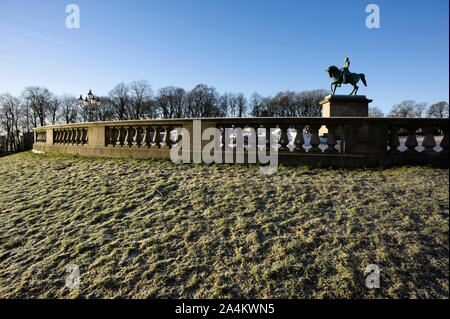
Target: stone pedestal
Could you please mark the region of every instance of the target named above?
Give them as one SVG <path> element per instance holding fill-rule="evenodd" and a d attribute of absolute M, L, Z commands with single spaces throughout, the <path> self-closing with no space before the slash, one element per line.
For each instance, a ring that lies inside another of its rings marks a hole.
<path fill-rule="evenodd" d="M 323 100 L 319 102 L 322 106 L 322 117 L 368 117 L 368 107 L 372 100 L 367 98 L 363 95 L 328 95 Z M 322 127 L 319 131 L 319 136 L 326 135 L 328 131 L 326 127 Z"/>

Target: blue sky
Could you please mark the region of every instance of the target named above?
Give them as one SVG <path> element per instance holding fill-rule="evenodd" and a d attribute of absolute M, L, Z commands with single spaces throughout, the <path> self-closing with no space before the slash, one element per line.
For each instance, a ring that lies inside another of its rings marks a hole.
<path fill-rule="evenodd" d="M 148 78 L 154 89 L 170 85 L 179 86 L 189 90 L 200 82 L 213 86 L 220 92 L 242 92 L 249 96 L 255 91 L 265 96 L 286 90 L 298 91 L 329 87 L 330 80 L 324 70 L 331 64 L 341 67 L 347 55 L 351 61 L 350 71 L 366 74 L 368 88 L 361 86 L 359 93 L 374 99 L 373 106 L 377 106 L 386 112 L 395 104 L 407 99 L 430 103 L 449 99 L 449 5 L 447 0 L 410 1 L 278 1 L 244 0 L 199 1 L 195 0 L 175 1 L 98 1 L 94 0 L 42 1 L 0 0 L 0 93 L 20 94 L 24 87 L 31 85 L 45 86 L 55 93 L 85 94 L 89 88 L 99 95 L 106 95 L 117 83 Z M 374 3 L 380 7 L 381 29 L 369 29 L 365 27 L 366 5 Z M 80 7 L 80 29 L 67 29 L 65 7 L 72 2 Z M 352 87 L 346 86 L 336 92 L 342 94 L 350 93 Z"/>

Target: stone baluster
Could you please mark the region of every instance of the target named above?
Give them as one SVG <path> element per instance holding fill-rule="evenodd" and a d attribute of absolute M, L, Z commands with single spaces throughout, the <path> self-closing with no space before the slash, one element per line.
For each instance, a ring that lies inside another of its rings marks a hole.
<path fill-rule="evenodd" d="M 158 127 L 154 127 L 154 131 L 152 143 L 152 147 L 158 147 L 159 149 L 160 145 L 161 138 L 160 135 L 160 128 Z"/>
<path fill-rule="evenodd" d="M 243 140 L 243 149 L 246 150 L 248 149 L 249 138 L 248 137 L 248 133 L 247 128 L 248 130 L 249 126 L 245 126 L 242 128 Z"/>
<path fill-rule="evenodd" d="M 444 126 L 440 128 L 443 132 L 443 137 L 440 143 L 440 147 L 442 148 L 441 155 L 446 156 L 450 155 L 449 154 L 449 138 L 448 134 L 449 134 L 448 126 Z"/>
<path fill-rule="evenodd" d="M 122 147 L 124 145 L 125 135 L 125 130 L 121 127 L 117 127 L 118 132 L 118 136 L 117 140 L 116 145 Z"/>
<path fill-rule="evenodd" d="M 316 153 L 322 153 L 322 151 L 319 146 L 320 144 L 320 139 L 318 134 L 319 128 L 322 126 L 320 125 L 310 125 L 311 131 L 311 138 L 310 143 L 312 147 L 309 150 L 309 152 Z"/>
<path fill-rule="evenodd" d="M 266 126 L 268 127 L 265 127 L 265 148 L 268 153 L 270 150 L 272 138 L 271 136 L 270 125 Z"/>
<path fill-rule="evenodd" d="M 81 145 L 83 145 L 83 136 L 84 130 L 83 128 L 79 128 L 79 134 L 78 143 Z"/>
<path fill-rule="evenodd" d="M 235 148 L 237 146 L 236 129 L 235 125 L 232 125 L 230 132 L 232 132 L 232 137 L 230 139 L 231 144 L 231 148 Z"/>
<path fill-rule="evenodd" d="M 173 142 L 175 144 L 181 141 L 182 139 L 182 133 L 181 135 L 182 131 L 180 130 L 181 129 L 177 127 L 175 130 L 176 131 L 175 136 Z"/>
<path fill-rule="evenodd" d="M 73 145 L 73 141 L 74 133 L 73 129 L 68 129 L 68 144 Z"/>
<path fill-rule="evenodd" d="M 109 146 L 115 147 L 117 142 L 118 132 L 116 128 L 115 127 L 111 127 L 110 130 L 111 131 L 110 138 L 108 146 L 111 145 Z"/>
<path fill-rule="evenodd" d="M 74 128 L 73 131 L 72 141 L 72 145 L 76 145 L 77 143 L 77 141 L 78 129 Z"/>
<path fill-rule="evenodd" d="M 123 145 L 126 146 L 131 146 L 132 133 L 132 128 L 130 126 L 126 126 L 124 127 L 125 133 L 125 139 L 123 141 Z"/>
<path fill-rule="evenodd" d="M 285 125 L 280 125 L 279 127 L 281 131 L 281 133 L 279 141 L 280 147 L 279 146 L 279 151 L 289 151 L 288 144 L 289 144 L 288 131 L 289 126 Z"/>
<path fill-rule="evenodd" d="M 72 128 L 71 131 L 71 139 L 70 144 L 72 145 L 76 145 L 76 138 L 77 130 L 74 128 Z"/>
<path fill-rule="evenodd" d="M 396 127 L 390 127 L 390 131 L 389 142 L 389 153 L 399 153 L 398 146 L 400 146 L 400 141 L 398 135 L 398 128 Z"/>
<path fill-rule="evenodd" d="M 148 130 L 150 129 L 147 127 L 143 127 L 142 129 L 141 142 L 141 146 L 144 147 L 149 147 L 148 136 L 149 138 Z"/>
<path fill-rule="evenodd" d="M 89 136 L 89 131 L 87 127 L 85 130 L 85 143 L 88 144 Z"/>
<path fill-rule="evenodd" d="M 74 144 L 77 145 L 79 144 L 80 134 L 81 133 L 80 129 L 76 128 L 73 130 L 75 131 L 74 138 Z"/>
<path fill-rule="evenodd" d="M 254 130 L 255 128 L 256 140 L 256 150 L 257 150 L 261 149 L 259 147 L 260 143 L 259 130 L 263 128 L 262 125 L 255 125 Z"/>
<path fill-rule="evenodd" d="M 254 133 L 251 134 L 255 134 L 255 139 L 254 137 L 255 143 L 255 145 L 251 146 L 256 150 L 258 150 L 258 139 L 259 141 L 258 131 L 260 126 L 258 125 L 252 125 L 249 127 L 253 128 Z"/>
<path fill-rule="evenodd" d="M 222 150 L 226 149 L 225 148 L 225 128 L 222 126 L 220 126 L 219 129 L 221 133 L 220 136 L 220 142 Z"/>
<path fill-rule="evenodd" d="M 75 131 L 74 138 L 74 144 L 77 145 L 79 144 L 79 137 L 80 129 L 76 128 L 73 130 Z"/>
<path fill-rule="evenodd" d="M 424 150 L 425 153 L 431 153 L 429 154 L 436 153 L 437 152 L 433 149 L 436 145 L 436 144 L 434 136 L 434 132 L 435 128 L 431 127 L 427 127 L 424 129 L 425 135 L 425 136 L 423 140 L 422 145 L 425 149 Z"/>
<path fill-rule="evenodd" d="M 112 128 L 110 127 L 105 127 L 105 146 L 109 146 L 112 145 L 112 141 L 114 132 Z M 84 138 L 84 133 L 83 135 L 83 140 Z"/>
<path fill-rule="evenodd" d="M 132 127 L 130 131 L 131 136 L 130 141 L 131 139 L 131 145 L 134 146 L 140 147 L 140 127 Z"/>
<path fill-rule="evenodd" d="M 414 154 L 418 153 L 416 149 L 414 149 L 418 146 L 418 142 L 416 136 L 416 128 L 414 127 L 407 127 L 408 134 L 405 143 L 406 148 L 407 146 L 407 150 L 405 152 L 409 154 Z"/>
<path fill-rule="evenodd" d="M 87 144 L 87 140 L 88 130 L 87 128 L 83 128 L 82 131 L 82 145 L 83 145 Z"/>
<path fill-rule="evenodd" d="M 335 134 L 336 128 L 336 127 L 331 125 L 327 125 L 327 127 L 328 131 L 326 144 L 328 145 L 327 149 L 325 149 L 325 153 L 338 153 L 338 151 L 335 146 L 337 143 Z"/>
<path fill-rule="evenodd" d="M 304 142 L 303 131 L 304 126 L 302 125 L 296 127 L 296 135 L 294 141 L 295 148 L 294 151 L 299 152 L 305 152 L 305 150 L 303 146 Z"/>
<path fill-rule="evenodd" d="M 163 130 L 164 134 L 163 133 L 163 138 L 160 144 L 162 148 L 163 147 L 171 147 L 171 142 L 170 137 L 171 127 L 166 126 L 162 128 L 164 129 Z"/>

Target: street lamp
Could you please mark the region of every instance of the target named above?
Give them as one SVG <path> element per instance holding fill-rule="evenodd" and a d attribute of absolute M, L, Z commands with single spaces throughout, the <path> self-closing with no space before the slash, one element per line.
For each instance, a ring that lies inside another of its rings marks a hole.
<path fill-rule="evenodd" d="M 81 94 L 77 102 L 81 105 L 84 105 L 88 112 L 88 116 L 89 116 L 88 122 L 92 122 L 93 109 L 101 105 L 101 102 L 99 98 L 94 96 L 91 90 L 90 89 L 85 99 L 84 100 Z"/>

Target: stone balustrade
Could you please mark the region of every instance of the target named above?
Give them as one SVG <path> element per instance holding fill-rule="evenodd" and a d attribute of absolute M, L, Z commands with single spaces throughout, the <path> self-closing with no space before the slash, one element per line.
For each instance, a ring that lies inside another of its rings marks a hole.
<path fill-rule="evenodd" d="M 72 128 L 57 128 L 53 130 L 53 141 L 54 145 L 88 145 L 88 128 L 84 127 L 77 128 L 76 126 Z"/>
<path fill-rule="evenodd" d="M 370 167 L 405 164 L 429 164 L 448 167 L 448 119 L 413 119 L 349 117 L 315 118 L 218 118 L 97 122 L 40 127 L 35 129 L 35 139 L 34 150 L 45 152 L 70 153 L 90 156 L 152 158 L 170 158 L 170 148 L 181 140 L 182 136 L 177 129 L 184 128 L 190 133 L 190 150 L 193 151 L 194 123 L 199 125 L 202 133 L 206 128 L 214 127 L 222 131 L 220 146 L 225 150 L 225 129 L 231 129 L 230 146 L 236 152 L 248 153 L 248 146 L 257 143 L 258 147 L 269 151 L 270 144 L 277 144 L 279 162 L 291 164 L 319 164 L 325 166 L 350 167 Z M 239 140 L 233 133 L 240 129 L 244 130 L 243 149 L 236 147 Z M 201 141 L 201 148 L 211 141 Z M 326 131 L 327 135 L 319 136 L 320 131 Z M 265 134 L 272 129 L 272 134 Z"/>
<path fill-rule="evenodd" d="M 36 131 L 35 134 L 35 139 L 34 139 L 36 143 L 46 143 L 46 131 Z"/>

